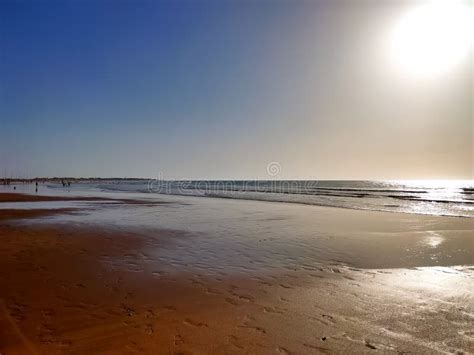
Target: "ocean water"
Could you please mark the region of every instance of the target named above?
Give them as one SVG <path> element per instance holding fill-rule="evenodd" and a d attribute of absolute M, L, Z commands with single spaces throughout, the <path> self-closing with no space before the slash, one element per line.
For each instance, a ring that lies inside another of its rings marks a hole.
<path fill-rule="evenodd" d="M 285 180 L 215 180 L 183 181 L 139 180 L 107 180 L 79 184 L 83 187 L 98 189 L 102 191 L 135 192 L 221 198 L 254 200 L 274 202 L 296 203 L 314 205 L 355 209 L 450 216 L 465 217 L 474 217 L 474 180 L 455 181 L 451 180 L 441 181 L 349 181 Z"/>

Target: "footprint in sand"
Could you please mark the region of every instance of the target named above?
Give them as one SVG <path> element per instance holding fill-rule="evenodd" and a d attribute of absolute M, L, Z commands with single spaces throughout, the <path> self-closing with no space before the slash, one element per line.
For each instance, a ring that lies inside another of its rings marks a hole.
<path fill-rule="evenodd" d="M 261 327 L 257 326 L 246 325 L 244 324 L 245 325 L 240 325 L 237 327 L 241 328 L 250 329 L 262 334 L 266 334 L 267 333 L 265 329 Z"/>
<path fill-rule="evenodd" d="M 322 314 L 322 318 L 323 318 L 329 321 L 330 323 L 335 324 L 336 322 L 333 316 L 326 314 Z"/>
<path fill-rule="evenodd" d="M 257 282 L 259 282 L 259 283 L 265 286 L 271 287 L 272 285 L 273 287 L 273 284 L 269 282 L 261 280 Z"/>
<path fill-rule="evenodd" d="M 287 311 L 286 310 L 281 308 L 275 307 L 268 307 L 264 306 L 263 308 L 265 313 L 283 314 Z"/>
<path fill-rule="evenodd" d="M 55 342 L 54 333 L 55 333 L 55 329 L 54 329 L 47 324 L 45 323 L 41 323 L 39 327 L 38 339 L 41 343 L 46 344 L 51 344 Z"/>
<path fill-rule="evenodd" d="M 152 309 L 148 309 L 146 312 L 146 317 L 147 319 L 151 319 L 155 317 L 155 314 L 153 310 Z"/>
<path fill-rule="evenodd" d="M 240 300 L 247 302 L 252 302 L 254 301 L 253 297 L 239 294 L 234 292 L 231 292 L 231 294 Z"/>
<path fill-rule="evenodd" d="M 54 310 L 50 309 L 44 309 L 41 312 L 41 316 L 42 314 L 43 318 L 49 319 L 52 318 L 55 314 Z"/>
<path fill-rule="evenodd" d="M 8 312 L 11 317 L 17 321 L 21 321 L 25 319 L 26 318 L 25 313 L 26 315 L 26 306 L 22 304 L 17 303 L 13 303 L 7 305 Z"/>
<path fill-rule="evenodd" d="M 229 339 L 229 343 L 241 350 L 244 349 L 244 346 L 243 346 L 239 343 L 239 339 L 235 336 L 234 335 L 230 335 L 226 337 Z"/>
<path fill-rule="evenodd" d="M 151 336 L 152 335 L 154 334 L 154 329 L 151 323 L 145 325 L 145 333 Z"/>
<path fill-rule="evenodd" d="M 176 346 L 178 346 L 184 344 L 184 341 L 181 335 L 179 334 L 178 334 L 174 336 L 173 344 Z"/>
<path fill-rule="evenodd" d="M 245 314 L 245 319 L 243 323 L 243 324 L 248 325 L 249 322 L 251 321 L 255 321 L 255 317 L 252 316 L 248 314 L 246 316 Z"/>
<path fill-rule="evenodd" d="M 208 326 L 207 324 L 199 322 L 196 322 L 188 318 L 184 320 L 183 323 L 189 326 L 198 327 L 204 328 L 203 327 L 207 328 Z"/>
<path fill-rule="evenodd" d="M 122 303 L 121 305 L 120 305 L 124 313 L 128 315 L 128 316 L 132 316 L 136 314 L 135 313 L 134 309 L 131 308 Z"/>
<path fill-rule="evenodd" d="M 206 292 L 207 294 L 214 295 L 219 295 L 222 293 L 219 291 L 214 289 L 208 288 L 207 287 Z"/>
<path fill-rule="evenodd" d="M 225 298 L 225 301 L 234 306 L 237 306 L 241 304 L 238 301 L 231 298 L 227 298 L 229 297 Z"/>
<path fill-rule="evenodd" d="M 277 349 L 277 353 L 281 354 L 290 355 L 291 353 L 290 351 L 283 347 L 278 347 Z"/>
<path fill-rule="evenodd" d="M 366 339 L 364 342 L 365 346 L 369 348 L 374 350 L 378 348 L 377 347 L 373 345 L 370 341 Z"/>

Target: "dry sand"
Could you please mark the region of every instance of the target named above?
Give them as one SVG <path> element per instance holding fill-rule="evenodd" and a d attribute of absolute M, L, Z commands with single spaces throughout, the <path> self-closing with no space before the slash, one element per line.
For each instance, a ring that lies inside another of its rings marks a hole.
<path fill-rule="evenodd" d="M 404 215 L 303 206 L 269 207 L 273 204 L 252 202 L 267 217 L 258 219 L 262 229 L 287 226 L 290 220 L 276 218 L 274 208 L 299 216 L 304 210 L 313 221 L 304 227 L 322 238 L 308 239 L 286 233 L 285 243 L 263 239 L 255 243 L 228 245 L 206 233 L 160 227 L 150 228 L 124 222 L 116 226 L 68 221 L 65 214 L 79 212 L 73 209 L 0 210 L 0 354 L 107 353 L 224 354 L 240 353 L 259 354 L 378 352 L 397 353 L 474 352 L 474 258 L 473 223 L 472 219 Z M 82 206 L 80 214 L 125 210 L 127 204 L 122 198 L 120 206 L 101 204 L 88 210 Z M 0 194 L 0 201 L 49 201 L 49 197 Z M 148 208 L 153 211 L 161 205 L 135 199 L 128 208 Z M 313 248 L 320 254 L 300 255 Z M 44 217 L 54 215 L 62 217 L 45 221 Z M 206 199 L 196 198 L 197 206 Z M 231 233 L 231 225 L 223 224 Z M 211 219 L 211 227 L 218 223 Z M 224 201 L 222 206 L 233 206 Z"/>

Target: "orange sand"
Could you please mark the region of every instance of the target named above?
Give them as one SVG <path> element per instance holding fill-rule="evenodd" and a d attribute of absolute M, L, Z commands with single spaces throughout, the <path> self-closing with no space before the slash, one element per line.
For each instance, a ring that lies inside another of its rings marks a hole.
<path fill-rule="evenodd" d="M 159 248 L 174 240 L 190 237 L 183 232 L 166 230 L 151 233 L 144 230 L 124 230 L 88 226 L 17 223 L 18 218 L 31 218 L 64 213 L 72 210 L 0 210 L 0 353 L 5 354 L 105 353 L 224 354 L 241 353 L 262 354 L 376 352 L 398 353 L 411 352 L 473 351 L 474 347 L 474 334 L 472 326 L 474 318 L 474 270 L 473 266 L 452 267 L 370 270 L 332 264 L 317 266 L 304 265 L 298 270 L 283 269 L 277 273 L 251 277 L 233 277 L 195 273 L 169 273 L 167 266 L 147 252 L 150 245 Z M 24 195 L 0 194 L 0 201 L 28 201 L 42 198 Z M 387 214 L 374 213 L 375 218 L 383 219 Z M 125 267 L 118 267 L 115 260 L 125 263 Z M 447 223 L 461 223 L 451 219 L 446 219 Z"/>

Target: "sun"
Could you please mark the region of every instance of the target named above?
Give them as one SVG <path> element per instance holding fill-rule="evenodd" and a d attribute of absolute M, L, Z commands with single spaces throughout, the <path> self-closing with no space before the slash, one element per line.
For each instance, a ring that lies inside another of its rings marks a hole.
<path fill-rule="evenodd" d="M 390 45 L 391 57 L 393 62 L 405 75 L 426 77 L 430 77 L 448 72 L 454 68 L 463 60 L 472 48 L 473 40 L 473 28 L 474 19 L 472 6 L 465 2 L 458 2 L 454 0 L 441 0 L 421 4 L 402 16 L 393 31 Z"/>

